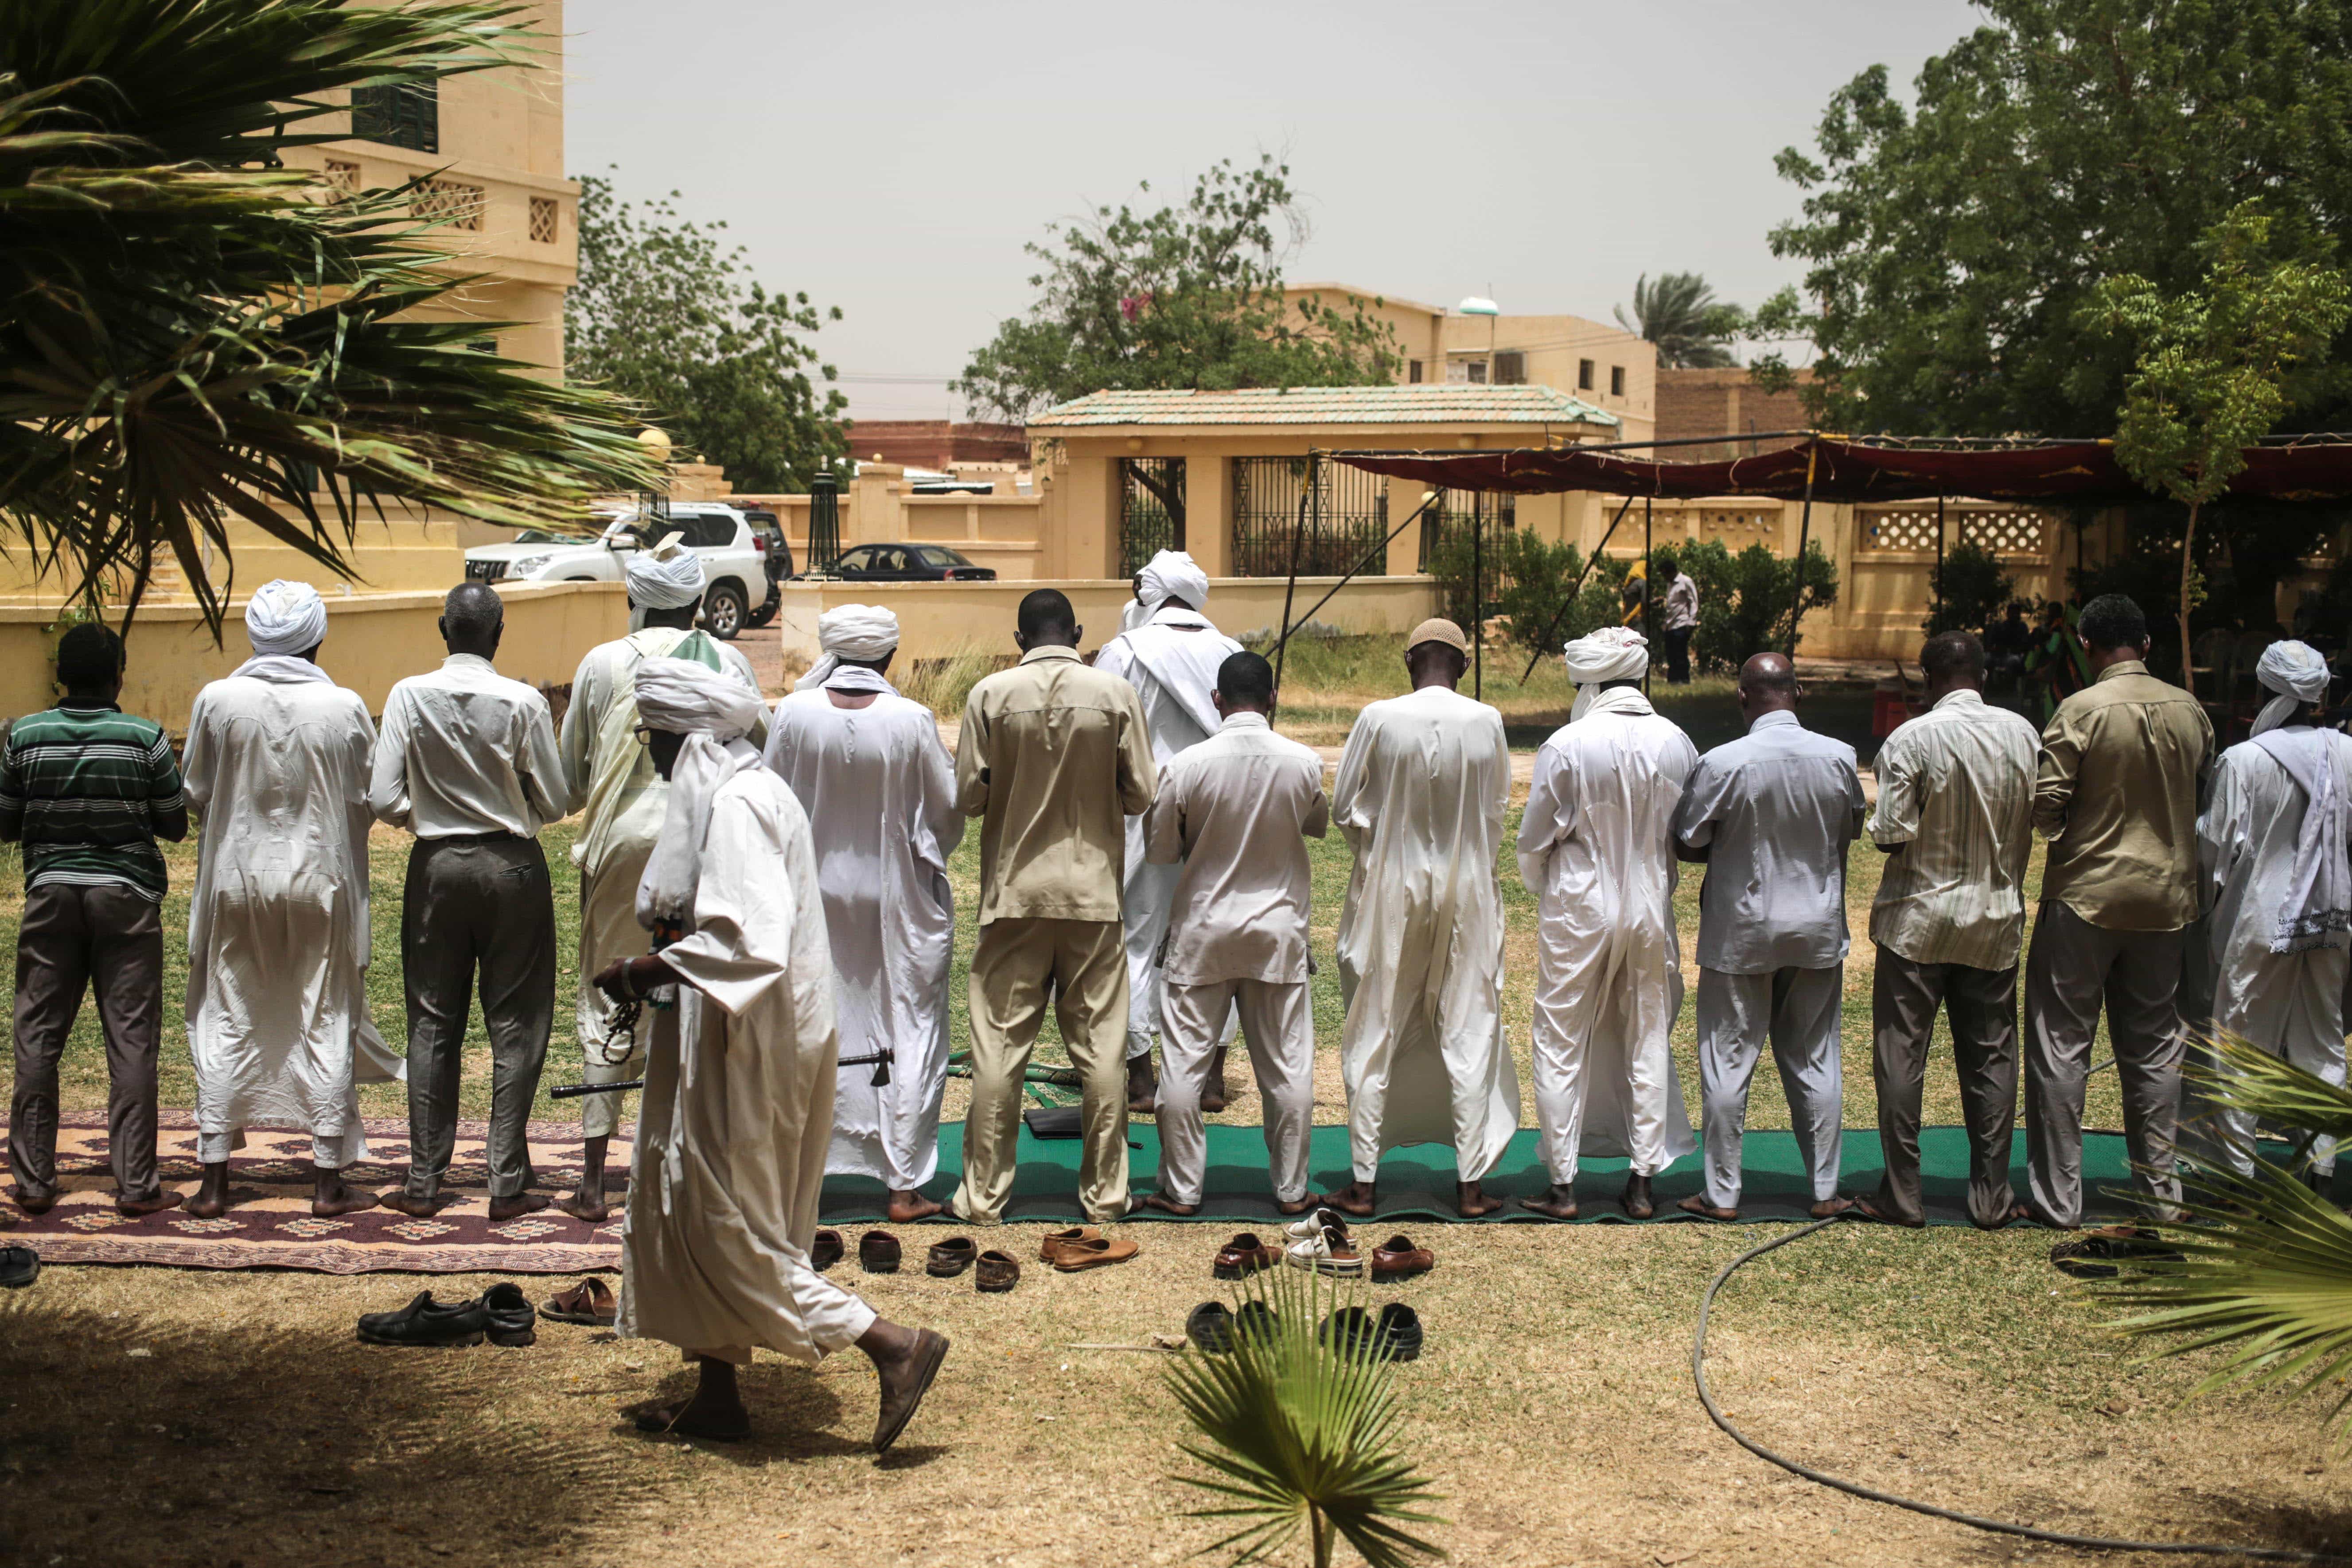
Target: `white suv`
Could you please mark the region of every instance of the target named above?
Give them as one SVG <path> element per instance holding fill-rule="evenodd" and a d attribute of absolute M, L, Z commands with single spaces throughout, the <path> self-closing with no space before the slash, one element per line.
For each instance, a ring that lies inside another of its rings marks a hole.
<path fill-rule="evenodd" d="M 656 525 L 660 532 L 676 531 L 704 563 L 708 584 L 703 608 L 704 626 L 716 638 L 733 639 L 779 592 L 768 574 L 765 559 L 772 539 L 734 507 L 710 502 L 672 502 L 667 522 Z M 466 552 L 466 575 L 470 581 L 622 581 L 626 552 L 656 542 L 632 510 L 599 518 L 603 533 L 593 540 L 537 529 L 523 531 L 513 542 L 473 547 Z"/>

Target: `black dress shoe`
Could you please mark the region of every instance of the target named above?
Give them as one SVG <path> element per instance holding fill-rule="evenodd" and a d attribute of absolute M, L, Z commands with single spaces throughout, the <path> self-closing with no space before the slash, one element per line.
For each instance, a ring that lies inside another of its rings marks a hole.
<path fill-rule="evenodd" d="M 1423 1328 L 1414 1310 L 1402 1302 L 1391 1302 L 1382 1309 L 1377 1324 L 1379 1352 L 1388 1359 L 1398 1361 L 1412 1361 L 1417 1359 L 1423 1348 L 1424 1337 Z"/>
<path fill-rule="evenodd" d="M 33 1248 L 18 1246 L 0 1247 L 0 1288 L 17 1289 L 27 1287 L 34 1283 L 39 1272 L 40 1259 Z"/>
<path fill-rule="evenodd" d="M 895 1273 L 898 1271 L 902 1258 L 901 1243 L 896 1237 L 887 1231 L 870 1230 L 861 1237 L 858 1251 L 860 1266 L 863 1271 L 871 1274 Z"/>
<path fill-rule="evenodd" d="M 819 1273 L 823 1273 L 840 1261 L 845 1253 L 844 1239 L 838 1229 L 822 1228 L 815 1233 L 810 1251 L 812 1267 Z"/>
<path fill-rule="evenodd" d="M 485 1317 L 485 1332 L 490 1343 L 501 1346 L 527 1346 L 535 1342 L 535 1311 L 519 1286 L 510 1282 L 500 1282 L 488 1289 L 479 1303 Z"/>
<path fill-rule="evenodd" d="M 1186 1330 L 1188 1338 L 1203 1351 L 1212 1353 L 1224 1353 L 1231 1351 L 1234 1342 L 1234 1321 L 1232 1314 L 1222 1302 L 1213 1300 L 1201 1303 L 1187 1316 Z"/>
<path fill-rule="evenodd" d="M 488 1315 L 479 1299 L 459 1303 L 438 1303 L 429 1290 L 418 1293 L 406 1307 L 396 1311 L 365 1314 L 358 1320 L 357 1336 L 363 1343 L 412 1346 L 467 1346 L 481 1343 L 488 1324 Z"/>
<path fill-rule="evenodd" d="M 1329 1315 L 1319 1329 L 1318 1338 L 1328 1348 L 1343 1358 L 1379 1355 L 1379 1328 L 1372 1316 L 1360 1306 L 1347 1306 L 1339 1309 Z"/>

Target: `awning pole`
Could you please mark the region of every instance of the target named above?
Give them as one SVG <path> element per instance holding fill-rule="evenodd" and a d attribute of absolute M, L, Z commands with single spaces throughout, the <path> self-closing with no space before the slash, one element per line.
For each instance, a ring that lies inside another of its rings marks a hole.
<path fill-rule="evenodd" d="M 1285 656 L 1290 630 L 1301 541 L 1304 532 L 1307 508 L 1316 488 L 1320 454 L 1310 448 L 1307 471 L 1296 521 L 1288 567 L 1282 634 L 1276 649 L 1276 683 L 1277 697 L 1281 687 Z"/>
<path fill-rule="evenodd" d="M 1937 497 L 1936 574 L 1934 587 L 1933 616 L 1939 630 L 1946 629 L 1942 625 L 1944 606 L 1946 545 L 1946 495 L 1940 489 Z"/>
<path fill-rule="evenodd" d="M 1426 492 L 1423 502 L 1405 521 L 1391 531 L 1385 539 L 1366 552 L 1318 602 L 1299 617 L 1299 625 L 1311 624 L 1316 613 L 1377 558 L 1384 558 L 1387 550 L 1407 527 L 1421 520 L 1439 501 L 1442 491 L 1431 490 Z M 1280 643 L 1286 643 L 1289 633 L 1285 633 Z"/>
<path fill-rule="evenodd" d="M 1553 615 L 1536 647 L 1521 679 L 1523 685 L 1531 677 L 1544 652 L 1549 646 L 1561 620 L 1580 595 L 1583 583 L 1606 548 L 1617 527 L 1628 511 L 1633 498 L 1630 494 L 1624 498 L 1602 540 L 1580 572 L 1579 577 Z"/>
<path fill-rule="evenodd" d="M 1808 444 L 1808 464 L 1801 515 L 1801 529 L 1795 561 L 1795 594 L 1793 602 L 1790 657 L 1792 663 L 1799 642 L 1799 633 L 1803 607 L 1805 559 L 1809 541 L 1810 521 L 1817 463 L 1818 447 L 1816 438 Z"/>
<path fill-rule="evenodd" d="M 1473 632 L 1474 700 L 1483 700 L 1483 555 L 1484 491 L 1474 492 L 1473 535 L 1473 578 L 1471 602 L 1471 612 L 1474 624 Z"/>
<path fill-rule="evenodd" d="M 1652 601 L 1655 587 L 1652 566 L 1653 528 L 1653 498 L 1644 497 L 1643 591 L 1642 604 L 1642 633 L 1646 643 L 1653 624 Z M 1645 657 L 1643 689 L 1645 699 L 1651 693 L 1650 660 Z"/>

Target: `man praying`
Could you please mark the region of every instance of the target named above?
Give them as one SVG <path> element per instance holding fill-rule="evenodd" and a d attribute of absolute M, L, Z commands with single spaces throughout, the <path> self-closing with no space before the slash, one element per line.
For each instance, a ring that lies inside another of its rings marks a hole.
<path fill-rule="evenodd" d="M 700 1371 L 689 1400 L 638 1416 L 639 1429 L 730 1442 L 750 1433 L 735 1371 L 762 1347 L 810 1364 L 854 1344 L 872 1361 L 882 1385 L 873 1447 L 887 1451 L 915 1413 L 950 1348 L 944 1335 L 895 1325 L 816 1270 L 811 1259 L 835 1101 L 835 985 L 809 823 L 789 787 L 764 768 L 745 736 L 763 716 L 757 692 L 698 661 L 650 656 L 638 663 L 632 679 L 654 768 L 668 783 L 663 827 L 640 884 L 635 908 L 643 929 L 680 933 L 654 953 L 614 959 L 595 978 L 613 998 L 656 1004 L 624 1230 L 617 1333 L 673 1342 Z"/>
<path fill-rule="evenodd" d="M 1263 1126 L 1276 1205 L 1286 1215 L 1310 1207 L 1308 1156 L 1313 1107 L 1314 1026 L 1308 981 L 1311 869 L 1303 840 L 1326 837 L 1328 814 L 1320 760 L 1311 749 L 1272 732 L 1273 669 L 1262 656 L 1246 651 L 1231 654 L 1220 667 L 1214 696 L 1220 731 L 1164 764 L 1145 829 L 1152 861 L 1179 867 L 1162 968 L 1162 1064 L 1157 1122 L 1161 1152 L 1157 1191 L 1145 1204 L 1181 1216 L 1199 1211 L 1206 1159 L 1202 1096 L 1227 1016 L 1237 1007 L 1261 1099 Z"/>
<path fill-rule="evenodd" d="M 1802 728 L 1795 710 L 1801 693 L 1790 658 L 1765 652 L 1748 658 L 1740 672 L 1737 699 L 1748 732 L 1700 756 L 1674 819 L 1678 856 L 1707 866 L 1701 889 L 1696 1018 L 1702 1091 L 1705 1191 L 1680 1200 L 1684 1211 L 1723 1222 L 1738 1218 L 1745 1121 L 1753 1074 L 1769 1038 L 1812 1191 L 1811 1216 L 1828 1218 L 1853 1206 L 1836 1192 L 1842 1152 L 1841 998 L 1849 941 L 1844 903 L 1846 850 L 1861 830 L 1865 805 L 1852 746 Z"/>
<path fill-rule="evenodd" d="M 667 789 L 640 738 L 634 690 L 635 669 L 648 657 L 687 658 L 726 674 L 757 697 L 758 679 L 741 652 L 693 628 L 707 586 L 702 561 L 674 534 L 629 554 L 625 570 L 628 598 L 643 622 L 641 630 L 591 649 L 577 668 L 559 740 L 571 810 L 583 816 L 570 855 L 581 879 L 576 1027 L 586 1083 L 625 1082 L 641 1078 L 651 1021 L 641 1013 L 628 1038 L 614 1040 L 614 1008 L 593 978 L 615 958 L 649 952 L 649 938 L 635 917 L 635 891 L 663 822 Z M 610 1216 L 604 1188 L 610 1138 L 619 1126 L 625 1093 L 587 1095 L 583 1101 L 583 1159 L 577 1188 L 556 1205 L 578 1219 L 599 1224 Z"/>
<path fill-rule="evenodd" d="M 1631 1219 L 1653 1216 L 1653 1178 L 1696 1147 L 1670 1047 L 1683 992 L 1673 900 L 1677 879 L 1673 818 L 1698 755 L 1682 729 L 1656 713 L 1639 688 L 1648 667 L 1646 638 L 1629 628 L 1606 627 L 1565 646 L 1566 668 L 1578 691 L 1570 719 L 1538 751 L 1517 847 L 1522 881 L 1539 907 L 1533 1035 L 1535 1099 L 1549 1191 L 1521 1201 L 1525 1208 L 1563 1221 L 1579 1216 L 1574 1187 L 1581 1152 L 1631 1160 L 1622 1204 Z"/>
<path fill-rule="evenodd" d="M 491 664 L 503 634 L 503 603 L 488 584 L 467 583 L 449 591 L 439 625 L 449 655 L 438 670 L 396 682 L 386 700 L 368 799 L 377 819 L 415 834 L 404 889 L 403 919 L 411 1158 L 404 1187 L 382 1201 L 404 1214 L 428 1217 L 446 1201 L 439 1191 L 454 1149 L 463 1047 L 477 980 L 491 1057 L 491 1107 L 486 1150 L 491 1220 L 504 1220 L 547 1206 L 548 1198 L 532 1193 L 526 1130 L 551 1029 L 556 962 L 551 887 L 538 832 L 565 814 L 569 788 L 547 701 L 534 688 L 499 675 Z"/>
<path fill-rule="evenodd" d="M 1161 551 L 1137 574 L 1137 601 L 1143 621 L 1108 642 L 1095 658 L 1096 668 L 1124 678 L 1137 689 L 1150 729 L 1155 768 L 1220 731 L 1213 698 L 1219 668 L 1241 645 L 1222 634 L 1202 613 L 1210 589 L 1205 573 L 1183 552 Z M 1147 1114 L 1155 1109 L 1150 1050 L 1161 1021 L 1160 973 L 1156 962 L 1167 928 L 1179 868 L 1151 862 L 1145 850 L 1143 820 L 1138 816 L 1128 822 L 1121 914 L 1129 977 L 1127 1042 L 1129 1110 Z M 1205 1110 L 1223 1110 L 1224 1047 L 1234 1036 L 1224 1026 L 1212 1068 Z"/>
<path fill-rule="evenodd" d="M 942 1212 L 920 1189 L 937 1173 L 938 1132 L 950 1050 L 948 996 L 956 914 L 946 868 L 963 834 L 952 765 L 930 710 L 899 694 L 886 676 L 899 642 L 899 620 L 887 607 L 851 605 L 827 610 L 819 617 L 820 663 L 776 706 L 764 762 L 792 790 L 810 821 L 836 989 L 838 1034 L 844 1058 L 881 1058 L 879 1064 L 845 1067 L 837 1076 L 827 1173 L 867 1176 L 885 1184 L 890 1220 L 905 1224 Z"/>
<path fill-rule="evenodd" d="M 1349 733 L 1334 785 L 1332 812 L 1356 858 L 1339 928 L 1337 950 L 1343 1005 L 1342 1068 L 1349 1100 L 1353 1180 L 1325 1201 L 1346 1214 L 1374 1214 L 1379 1160 L 1386 1149 L 1423 1142 L 1451 1142 L 1456 1153 L 1456 1208 L 1467 1219 L 1498 1210 L 1503 1200 L 1485 1194 L 1480 1183 L 1502 1157 L 1518 1123 L 1518 1089 L 1501 1021 L 1504 920 L 1496 862 L 1510 787 L 1510 756 L 1499 711 L 1454 690 L 1468 667 L 1467 638 L 1450 620 L 1430 619 L 1409 635 L 1405 659 L 1412 692 L 1366 705 Z"/>
<path fill-rule="evenodd" d="M 217 1218 L 229 1205 L 229 1159 L 251 1126 L 289 1126 L 310 1134 L 314 1216 L 330 1217 L 373 1207 L 376 1194 L 348 1186 L 340 1173 L 367 1155 L 355 1084 L 394 1080 L 405 1071 L 373 1026 L 365 990 L 371 951 L 368 791 L 374 730 L 361 697 L 335 684 L 316 661 L 329 625 L 324 601 L 310 584 L 280 580 L 263 584 L 250 598 L 244 617 L 254 657 L 199 692 L 190 715 L 183 766 L 187 802 L 202 821 L 197 876 L 189 909 L 186 1026 L 194 1071 L 202 1182 L 186 1209 L 197 1218 Z"/>
<path fill-rule="evenodd" d="M 972 1075 L 961 1183 L 950 1205 L 956 1216 L 979 1225 L 1000 1222 L 1014 1180 L 1024 1076 L 1050 998 L 1070 1060 L 1082 1078 L 1080 1207 L 1097 1225 L 1124 1217 L 1129 1205 L 1124 1073 L 1129 971 L 1118 914 L 1128 824 L 1153 804 L 1156 783 L 1150 736 L 1136 687 L 1085 662 L 1076 651 L 1082 630 L 1066 596 L 1050 587 L 1027 594 L 1017 610 L 1018 666 L 979 681 L 967 700 L 955 761 L 958 809 L 982 819 L 979 931 L 968 978 Z"/>

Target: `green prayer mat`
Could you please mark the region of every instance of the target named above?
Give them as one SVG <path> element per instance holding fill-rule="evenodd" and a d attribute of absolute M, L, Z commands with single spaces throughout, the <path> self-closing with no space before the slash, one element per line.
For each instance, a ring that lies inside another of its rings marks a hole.
<path fill-rule="evenodd" d="M 1192 1222 L 1264 1226 L 1276 1222 L 1261 1128 L 1212 1123 L 1206 1128 L 1207 1166 L 1202 1203 Z M 1038 1140 L 1024 1126 L 1019 1135 L 1017 1175 L 1004 1217 L 1011 1222 L 1079 1223 L 1076 1189 L 1082 1143 L 1076 1139 Z M 1462 1223 L 1454 1208 L 1454 1160 L 1449 1145 L 1425 1144 L 1391 1151 L 1381 1163 L 1376 1223 L 1394 1219 Z M 1744 1137 L 1742 1220 L 1805 1220 L 1813 1199 L 1792 1131 L 1755 1129 Z M 1930 1225 L 1969 1224 L 1966 1204 L 1969 1151 L 1963 1128 L 1929 1127 L 1921 1135 L 1923 1197 Z M 1522 1128 L 1483 1186 L 1507 1205 L 1486 1220 L 1553 1223 L 1511 1201 L 1541 1193 L 1550 1184 L 1538 1152 L 1538 1131 Z M 2125 1141 L 2119 1133 L 2085 1131 L 2083 1163 L 2088 1210 L 2112 1218 L 2124 1211 L 2103 1189 L 2128 1186 L 2130 1176 Z M 1627 1161 L 1581 1160 L 1576 1186 L 1581 1222 L 1629 1223 L 1620 1205 Z M 886 1194 L 880 1182 L 835 1175 L 825 1181 L 821 1213 L 825 1225 L 868 1224 L 883 1220 Z M 1350 1180 L 1349 1135 L 1344 1124 L 1314 1128 L 1309 1163 L 1313 1191 L 1328 1191 Z M 1875 1128 L 1845 1130 L 1840 1192 L 1874 1193 L 1883 1169 Z M 1656 1222 L 1696 1219 L 1673 1205 L 1701 1188 L 1701 1156 L 1695 1152 L 1654 1179 Z M 1159 1149 L 1154 1124 L 1139 1119 L 1128 1130 L 1132 1189 L 1139 1196 L 1154 1191 Z M 940 1129 L 940 1175 L 923 1190 L 943 1204 L 953 1192 L 961 1162 L 962 1123 Z M 2022 1129 L 2012 1142 L 2011 1184 L 2021 1199 L 2027 1191 Z M 1134 1219 L 1171 1221 L 1178 1217 L 1144 1208 Z"/>

